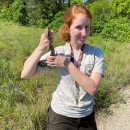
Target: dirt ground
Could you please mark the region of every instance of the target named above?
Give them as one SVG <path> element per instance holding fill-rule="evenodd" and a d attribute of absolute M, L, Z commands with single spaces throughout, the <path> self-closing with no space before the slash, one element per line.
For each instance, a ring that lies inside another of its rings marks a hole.
<path fill-rule="evenodd" d="M 110 108 L 111 114 L 107 115 L 102 113 L 98 113 L 98 115 L 96 115 L 96 119 L 98 130 L 130 130 L 130 85 L 129 85 L 123 89 L 120 90 L 120 91 L 124 96 L 124 101 L 125 101 L 124 103 L 114 104 L 110 106 Z"/>

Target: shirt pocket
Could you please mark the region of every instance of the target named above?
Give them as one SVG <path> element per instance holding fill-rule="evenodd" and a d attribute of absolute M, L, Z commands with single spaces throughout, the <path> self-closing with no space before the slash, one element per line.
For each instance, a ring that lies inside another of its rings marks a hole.
<path fill-rule="evenodd" d="M 91 74 L 93 69 L 93 64 L 89 64 L 85 65 L 85 75 L 89 76 L 89 78 Z"/>

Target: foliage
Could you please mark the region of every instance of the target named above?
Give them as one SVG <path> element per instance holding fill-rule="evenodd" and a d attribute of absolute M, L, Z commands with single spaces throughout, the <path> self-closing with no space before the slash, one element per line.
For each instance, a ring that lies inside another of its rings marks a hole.
<path fill-rule="evenodd" d="M 1 10 L 1 16 L 0 17 L 6 20 L 11 20 L 11 12 L 9 8 L 5 7 L 4 6 Z"/>
<path fill-rule="evenodd" d="M 93 35 L 101 32 L 104 27 L 105 23 L 109 22 L 109 18 L 110 20 L 113 15 L 112 7 L 111 6 L 107 1 L 103 0 L 98 0 L 100 1 L 94 2 L 91 4 L 87 5 L 88 8 L 92 14 L 93 19 L 92 20 L 92 33 Z"/>
<path fill-rule="evenodd" d="M 48 20 L 46 19 L 41 18 L 41 20 L 40 18 L 37 22 L 37 27 L 43 28 L 47 28 L 46 27 L 48 24 Z"/>
<path fill-rule="evenodd" d="M 82 0 L 71 0 L 70 5 L 72 6 L 78 4 L 83 4 Z"/>
<path fill-rule="evenodd" d="M 0 52 L 1 50 L 0 61 L 0 106 L 1 104 L 0 111 L 1 121 L 0 128 L 3 129 L 19 130 L 22 129 L 26 130 L 30 129 L 32 130 L 36 129 L 38 130 L 42 130 L 43 124 L 46 124 L 46 119 L 47 109 L 50 104 L 51 96 L 55 86 L 57 78 L 57 74 L 55 71 L 51 71 L 45 74 L 28 80 L 24 80 L 20 78 L 21 71 L 23 66 L 22 61 L 23 57 L 29 56 L 39 43 L 40 37 L 44 30 L 39 28 L 33 27 L 26 27 L 11 23 L 12 22 L 5 22 L 0 21 L 0 38 L 1 36 L 0 45 Z M 121 87 L 125 87 L 125 85 L 130 84 L 130 73 L 129 75 L 130 69 L 129 65 L 130 57 L 130 46 L 129 42 L 121 44 L 112 40 L 105 40 L 101 38 L 98 34 L 97 36 L 89 37 L 88 42 L 90 44 L 99 47 L 103 50 L 105 57 L 105 76 L 102 81 L 96 94 L 95 106 L 95 110 L 102 110 L 102 108 L 109 108 L 110 103 L 116 103 L 120 100 L 120 96 L 118 91 Z M 55 40 L 54 45 L 61 45 L 61 42 Z"/>
<path fill-rule="evenodd" d="M 90 4 L 97 1 L 99 0 L 86 0 L 86 4 Z"/>
<path fill-rule="evenodd" d="M 7 7 L 12 3 L 15 1 L 13 0 L 1 0 L 0 3 L 3 7 Z"/>
<path fill-rule="evenodd" d="M 26 25 L 28 22 L 28 20 L 26 8 L 25 4 L 21 1 L 23 0 L 16 0 L 10 5 L 9 9 L 10 8 L 12 16 L 13 21 L 16 22 L 21 23 L 19 24 Z"/>
<path fill-rule="evenodd" d="M 125 18 L 121 17 L 118 17 L 120 18 L 110 20 L 109 22 L 104 25 L 104 29 L 102 30 L 101 34 L 103 37 L 104 38 L 108 38 L 106 39 L 110 38 L 113 39 L 117 41 L 122 41 L 120 42 L 129 41 L 130 39 L 130 33 L 129 29 L 130 31 L 130 25 L 129 27 L 130 23 L 130 22 L 127 18 L 123 17 Z"/>
<path fill-rule="evenodd" d="M 27 2 L 27 8 L 29 19 L 29 24 L 32 25 L 37 25 L 35 26 L 40 27 L 44 28 L 53 21 L 55 15 L 59 12 L 65 8 L 63 8 L 64 6 L 60 4 L 63 2 L 57 1 L 46 0 L 44 1 L 35 2 L 31 3 Z"/>
<path fill-rule="evenodd" d="M 46 1 L 42 8 L 42 18 L 44 19 L 48 19 L 49 23 L 48 24 L 52 22 L 52 20 L 55 15 L 56 14 L 60 11 L 62 10 L 60 6 L 60 9 L 57 8 L 61 5 L 57 4 L 58 3 L 54 1 L 50 1 L 46 0 Z"/>
<path fill-rule="evenodd" d="M 110 0 L 112 1 L 104 0 L 87 0 L 89 1 L 83 0 L 85 1 L 79 0 L 66 0 L 68 1 L 62 0 L 58 0 L 54 1 L 50 0 L 38 0 L 40 1 L 32 0 L 27 1 L 25 0 L 13 0 L 15 1 L 10 0 L 6 1 L 4 0 L 0 2 L 0 10 L 1 8 L 0 18 L 4 19 L 5 20 L 13 20 L 14 22 L 19 23 L 23 25 L 33 26 L 34 25 L 37 27 L 44 28 L 49 27 L 55 31 L 56 32 L 61 24 L 63 15 L 62 16 L 62 12 L 65 12 L 66 9 L 71 6 L 77 4 L 84 4 L 89 9 L 92 14 L 92 27 L 90 36 L 91 35 L 96 35 L 101 33 L 101 36 L 108 38 L 108 37 L 117 40 L 121 41 L 125 41 L 129 40 L 129 29 L 128 25 L 129 23 L 128 19 L 130 19 L 130 1 L 128 0 Z M 126 19 L 127 22 L 128 20 L 128 24 L 124 22 L 126 21 L 122 19 Z M 123 23 L 119 22 L 122 21 Z M 111 29 L 115 28 L 114 29 L 114 30 Z"/>
<path fill-rule="evenodd" d="M 130 0 L 112 0 L 112 2 L 110 3 L 112 6 L 112 7 L 116 14 L 116 17 L 120 16 L 125 17 L 126 17 L 130 18 L 130 14 L 129 16 L 130 12 Z"/>
<path fill-rule="evenodd" d="M 57 32 L 63 21 L 64 12 L 58 12 L 54 17 L 54 18 L 50 24 L 47 26 L 52 29 L 56 32 Z"/>
<path fill-rule="evenodd" d="M 50 0 L 38 0 L 40 1 L 32 0 L 27 1 L 25 0 L 9 0 L 8 1 L 3 0 L 0 4 L 0 10 L 1 8 L 0 17 L 2 18 L 0 24 L 0 49 L 1 53 L 0 58 L 0 107 L 1 122 L 0 127 L 2 129 L 35 129 L 42 130 L 43 124 L 47 123 L 46 122 L 46 117 L 47 109 L 50 104 L 51 97 L 56 81 L 57 74 L 54 70 L 47 73 L 43 76 L 39 76 L 35 78 L 27 80 L 22 80 L 20 77 L 21 71 L 23 66 L 22 61 L 23 58 L 29 56 L 36 47 L 39 42 L 40 36 L 43 32 L 43 28 L 47 26 L 57 32 L 59 27 L 62 22 L 64 12 L 70 5 L 70 0 L 67 1 L 61 0 L 54 1 Z M 107 0 L 89 0 L 89 4 L 86 5 L 92 13 L 93 19 L 92 28 L 92 32 L 93 36 L 89 37 L 88 42 L 92 45 L 99 47 L 103 50 L 105 57 L 105 76 L 102 81 L 96 94 L 95 101 L 95 108 L 96 112 L 104 108 L 108 108 L 112 103 L 116 103 L 121 100 L 121 95 L 117 92 L 121 87 L 125 87 L 125 85 L 130 84 L 130 69 L 129 65 L 130 57 L 130 43 L 129 45 L 130 37 L 130 24 L 129 20 L 130 16 L 130 5 L 129 0 L 114 0 L 108 3 Z M 28 27 L 20 26 L 17 24 L 13 24 L 10 22 L 2 22 L 3 17 L 6 21 L 11 19 L 16 22 L 22 24 L 35 25 L 35 27 Z M 54 47 L 63 44 L 58 41 L 56 36 Z M 71 1 L 71 5 L 76 4 L 82 1 L 76 0 Z"/>

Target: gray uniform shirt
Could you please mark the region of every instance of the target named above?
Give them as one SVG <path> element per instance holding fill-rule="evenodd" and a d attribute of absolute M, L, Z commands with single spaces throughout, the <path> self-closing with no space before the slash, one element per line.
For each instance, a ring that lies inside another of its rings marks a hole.
<path fill-rule="evenodd" d="M 76 102 L 76 98 L 77 88 L 76 88 L 74 79 L 72 77 L 65 68 L 51 67 L 41 67 L 38 65 L 37 67 L 40 72 L 43 73 L 53 69 L 56 69 L 58 73 L 58 79 L 57 84 L 52 96 L 51 106 L 54 112 L 69 117 L 77 118 L 84 117 L 92 113 L 93 109 L 94 100 L 94 96 L 92 96 L 88 93 L 82 89 L 83 88 L 79 86 L 79 102 L 77 106 Z M 102 74 L 103 76 L 104 74 L 104 56 L 102 50 L 99 48 L 88 45 L 90 44 L 85 44 L 84 50 L 83 51 L 83 55 L 80 68 L 80 71 L 87 76 L 90 76 L 92 72 L 97 72 Z M 71 54 L 71 50 L 70 45 L 71 44 L 67 43 L 63 46 L 60 46 L 55 48 L 55 53 L 67 57 L 70 61 Z M 42 56 L 40 60 L 45 63 L 46 57 L 50 55 L 50 52 L 49 52 Z M 74 55 L 74 60 L 75 59 L 78 59 L 78 57 L 75 58 L 75 57 L 78 54 Z M 76 64 L 76 60 L 74 63 Z"/>

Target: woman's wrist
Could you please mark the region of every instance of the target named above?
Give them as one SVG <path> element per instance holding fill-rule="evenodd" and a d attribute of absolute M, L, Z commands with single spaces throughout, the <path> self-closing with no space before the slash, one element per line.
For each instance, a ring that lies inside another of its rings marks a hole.
<path fill-rule="evenodd" d="M 67 70 L 68 70 L 68 67 L 71 62 L 66 58 L 64 62 L 64 65 Z"/>
<path fill-rule="evenodd" d="M 38 45 L 37 49 L 38 51 L 42 51 L 42 52 L 47 50 L 47 47 L 45 46 Z"/>

